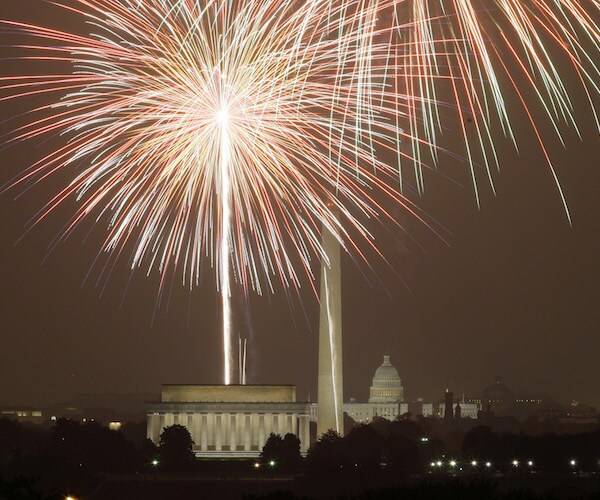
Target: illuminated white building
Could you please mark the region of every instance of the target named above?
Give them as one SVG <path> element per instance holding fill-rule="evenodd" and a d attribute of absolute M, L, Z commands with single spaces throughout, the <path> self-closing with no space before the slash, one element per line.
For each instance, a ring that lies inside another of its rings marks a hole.
<path fill-rule="evenodd" d="M 194 442 L 193 451 L 197 457 L 210 458 L 227 458 L 258 457 L 271 433 L 283 436 L 289 432 L 300 439 L 301 453 L 305 454 L 310 444 L 310 403 L 296 402 L 296 387 L 289 385 L 244 385 L 240 386 L 206 385 L 162 385 L 161 402 L 147 402 L 147 437 L 157 445 L 164 428 L 177 424 L 187 427 Z"/>
<path fill-rule="evenodd" d="M 389 355 L 384 355 L 383 362 L 377 369 L 373 377 L 370 389 L 370 395 L 368 403 L 360 403 L 351 401 L 344 404 L 344 410 L 355 422 L 362 423 L 366 423 L 371 422 L 374 417 L 384 418 L 389 420 L 393 420 L 407 411 L 403 411 L 405 404 L 402 404 L 404 400 L 404 391 L 399 374 L 395 367 L 391 364 Z"/>
<path fill-rule="evenodd" d="M 375 371 L 370 389 L 370 396 L 368 402 L 357 402 L 353 400 L 344 403 L 344 412 L 358 423 L 369 423 L 375 418 L 384 418 L 388 420 L 394 420 L 398 417 L 409 413 L 416 416 L 443 418 L 445 407 L 444 403 L 433 403 L 420 400 L 413 403 L 406 402 L 404 398 L 404 388 L 397 370 L 391 363 L 389 355 L 384 355 L 382 364 Z M 460 408 L 458 412 L 461 418 L 477 418 L 481 405 L 464 401 L 453 403 L 453 414 L 457 413 L 457 404 Z M 311 410 L 311 420 L 316 420 L 318 415 L 315 406 Z"/>

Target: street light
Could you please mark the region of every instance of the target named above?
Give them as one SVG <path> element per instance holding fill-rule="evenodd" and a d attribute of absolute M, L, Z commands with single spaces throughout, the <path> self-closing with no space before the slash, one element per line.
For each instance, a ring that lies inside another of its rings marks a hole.
<path fill-rule="evenodd" d="M 570 460 L 570 464 L 572 467 L 576 466 L 577 463 L 576 460 L 572 459 Z"/>
<path fill-rule="evenodd" d="M 527 463 L 528 466 L 531 467 L 533 466 L 533 461 L 529 460 Z"/>
<path fill-rule="evenodd" d="M 488 468 L 490 468 L 492 464 L 491 465 L 491 461 L 490 463 L 489 461 L 485 463 L 485 466 Z"/>
<path fill-rule="evenodd" d="M 477 465 L 477 461 L 473 460 L 472 462 L 471 460 L 471 466 L 476 467 Z"/>
<path fill-rule="evenodd" d="M 274 467 L 276 464 L 275 460 L 270 460 L 269 463 L 270 467 Z"/>
<path fill-rule="evenodd" d="M 442 466 L 442 461 L 437 461 L 436 464 L 439 468 L 440 467 Z"/>
<path fill-rule="evenodd" d="M 153 459 L 151 463 L 154 467 L 158 466 L 159 465 L 159 461 L 157 459 Z"/>
<path fill-rule="evenodd" d="M 256 462 L 254 464 L 254 468 L 257 469 L 260 467 L 260 463 Z"/>
<path fill-rule="evenodd" d="M 518 467 L 519 465 L 519 461 L 515 459 L 515 460 L 512 461 L 512 464 L 514 467 Z"/>
<path fill-rule="evenodd" d="M 456 461 L 455 460 L 451 460 L 450 462 L 450 466 L 453 467 L 457 466 L 456 465 Z"/>

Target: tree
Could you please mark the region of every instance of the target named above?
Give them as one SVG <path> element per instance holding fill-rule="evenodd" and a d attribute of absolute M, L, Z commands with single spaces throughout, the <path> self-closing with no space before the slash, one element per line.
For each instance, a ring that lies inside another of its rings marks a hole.
<path fill-rule="evenodd" d="M 272 433 L 267 440 L 262 450 L 260 459 L 263 465 L 271 467 L 271 463 L 280 470 L 287 471 L 296 470 L 301 466 L 300 441 L 296 436 L 290 433 L 286 434 L 283 439 L 278 435 Z"/>
<path fill-rule="evenodd" d="M 57 459 L 67 464 L 96 473 L 118 473 L 135 471 L 139 463 L 139 454 L 133 445 L 127 441 L 119 431 L 113 431 L 95 422 L 90 422 L 81 424 L 67 419 L 59 419 L 56 425 L 52 430 L 52 437 L 48 452 Z"/>
<path fill-rule="evenodd" d="M 346 461 L 351 462 L 351 465 L 363 471 L 373 471 L 379 469 L 383 453 L 384 437 L 369 425 L 361 425 L 351 430 L 349 434 L 344 439 L 344 446 Z"/>
<path fill-rule="evenodd" d="M 336 431 L 331 430 L 327 432 L 309 449 L 306 461 L 307 465 L 307 471 L 310 475 L 317 476 L 329 475 L 333 473 L 338 473 L 342 471 L 345 460 L 345 455 L 342 438 Z"/>
<path fill-rule="evenodd" d="M 183 471 L 191 469 L 194 459 L 194 455 L 192 449 L 194 442 L 187 428 L 181 425 L 175 424 L 164 429 L 160 436 L 159 445 L 159 450 L 161 467 L 167 470 L 176 471 Z"/>

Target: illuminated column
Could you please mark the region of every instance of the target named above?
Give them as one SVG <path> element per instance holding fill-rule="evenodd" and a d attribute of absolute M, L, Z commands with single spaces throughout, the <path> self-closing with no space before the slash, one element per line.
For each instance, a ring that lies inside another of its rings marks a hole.
<path fill-rule="evenodd" d="M 279 414 L 274 414 L 273 417 L 272 433 L 281 435 L 280 424 Z"/>
<path fill-rule="evenodd" d="M 243 434 L 244 438 L 244 451 L 250 451 L 252 443 L 253 435 L 253 428 L 252 423 L 251 414 L 245 414 L 244 417 L 244 430 Z"/>
<path fill-rule="evenodd" d="M 196 447 L 200 446 L 201 434 L 200 427 L 201 421 L 201 415 L 197 413 L 191 414 L 191 422 L 190 427 L 193 441 Z"/>
<path fill-rule="evenodd" d="M 321 267 L 320 300 L 319 350 L 318 371 L 318 400 L 317 439 L 329 430 L 333 430 L 343 436 L 343 402 L 342 357 L 342 321 L 341 298 L 341 269 L 340 244 L 333 234 L 324 226 L 322 232 L 322 245 L 329 262 L 323 259 Z"/>
<path fill-rule="evenodd" d="M 156 413 L 148 415 L 147 434 L 147 438 L 151 440 L 153 443 L 157 444 L 159 440 L 160 430 L 160 419 L 159 414 Z"/>
<path fill-rule="evenodd" d="M 222 449 L 222 415 L 220 414 L 216 414 L 215 417 L 215 450 L 217 451 L 221 451 Z"/>
<path fill-rule="evenodd" d="M 187 417 L 186 427 L 192 438 L 193 441 L 196 442 L 196 440 L 194 438 L 193 419 L 193 414 L 188 412 Z"/>
<path fill-rule="evenodd" d="M 258 417 L 258 451 L 262 451 L 263 448 L 265 443 L 265 415 L 263 414 L 259 414 Z"/>
<path fill-rule="evenodd" d="M 273 431 L 273 414 L 271 413 L 267 413 L 264 415 L 265 431 L 265 439 L 269 439 L 268 438 Z"/>
<path fill-rule="evenodd" d="M 164 414 L 160 414 L 159 417 L 159 438 L 163 431 L 166 426 L 166 415 Z"/>
<path fill-rule="evenodd" d="M 310 430 L 309 417 L 306 415 L 301 415 L 299 424 L 300 430 L 300 437 L 299 435 L 301 446 L 300 446 L 302 454 L 305 454 L 310 446 Z"/>
<path fill-rule="evenodd" d="M 174 425 L 174 414 L 172 413 L 167 413 L 165 414 L 164 427 L 169 427 L 173 425 Z"/>
<path fill-rule="evenodd" d="M 229 431 L 229 446 L 231 451 L 235 451 L 237 448 L 237 431 L 236 427 L 237 423 L 237 414 L 231 414 L 229 420 L 230 420 Z"/>
<path fill-rule="evenodd" d="M 215 444 L 216 424 L 216 414 L 211 411 L 207 417 L 207 424 L 208 446 L 213 448 Z"/>
<path fill-rule="evenodd" d="M 289 433 L 295 434 L 293 427 L 293 423 L 294 417 L 292 414 L 289 414 L 285 416 L 285 420 L 286 422 L 284 430 L 284 436 Z"/>
<path fill-rule="evenodd" d="M 230 413 L 222 413 L 221 416 L 221 420 L 222 436 L 221 441 L 222 445 L 221 448 L 229 446 L 230 426 Z"/>
<path fill-rule="evenodd" d="M 291 417 L 291 430 L 290 432 L 295 435 L 298 436 L 298 431 L 297 424 L 298 416 L 295 412 Z"/>
<path fill-rule="evenodd" d="M 202 451 L 207 451 L 208 447 L 208 419 L 206 414 L 201 414 L 200 435 L 200 446 Z"/>

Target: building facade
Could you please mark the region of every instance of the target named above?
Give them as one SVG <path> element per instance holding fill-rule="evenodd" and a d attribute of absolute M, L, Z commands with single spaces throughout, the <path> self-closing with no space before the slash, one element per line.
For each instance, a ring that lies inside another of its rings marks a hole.
<path fill-rule="evenodd" d="M 163 428 L 176 424 L 186 427 L 194 440 L 193 450 L 196 456 L 202 458 L 227 458 L 258 457 L 271 433 L 283 436 L 289 432 L 299 438 L 302 454 L 306 453 L 310 445 L 310 404 L 296 401 L 296 386 L 254 385 L 230 386 L 214 385 L 163 385 L 160 402 L 147 402 L 147 437 L 158 445 Z"/>
<path fill-rule="evenodd" d="M 370 396 L 367 403 L 352 401 L 344 403 L 344 410 L 356 423 L 369 423 L 375 418 L 384 418 L 390 420 L 394 420 L 399 416 L 407 412 L 408 408 L 404 402 L 404 391 L 399 374 L 395 367 L 391 364 L 390 355 L 383 355 L 383 362 L 377 369 L 374 374 L 370 388 Z"/>
<path fill-rule="evenodd" d="M 400 416 L 408 414 L 415 416 L 443 418 L 450 420 L 465 418 L 471 418 L 476 419 L 480 408 L 479 404 L 462 401 L 454 402 L 452 393 L 447 393 L 444 401 L 437 403 L 425 402 L 421 400 L 409 403 L 405 401 L 403 384 L 397 370 L 391 363 L 389 355 L 384 355 L 382 364 L 375 371 L 370 389 L 368 402 L 358 402 L 354 400 L 344 403 L 344 410 L 356 423 L 368 424 L 375 418 L 384 418 L 390 420 L 394 420 Z M 317 420 L 316 408 L 313 408 L 312 418 Z"/>

